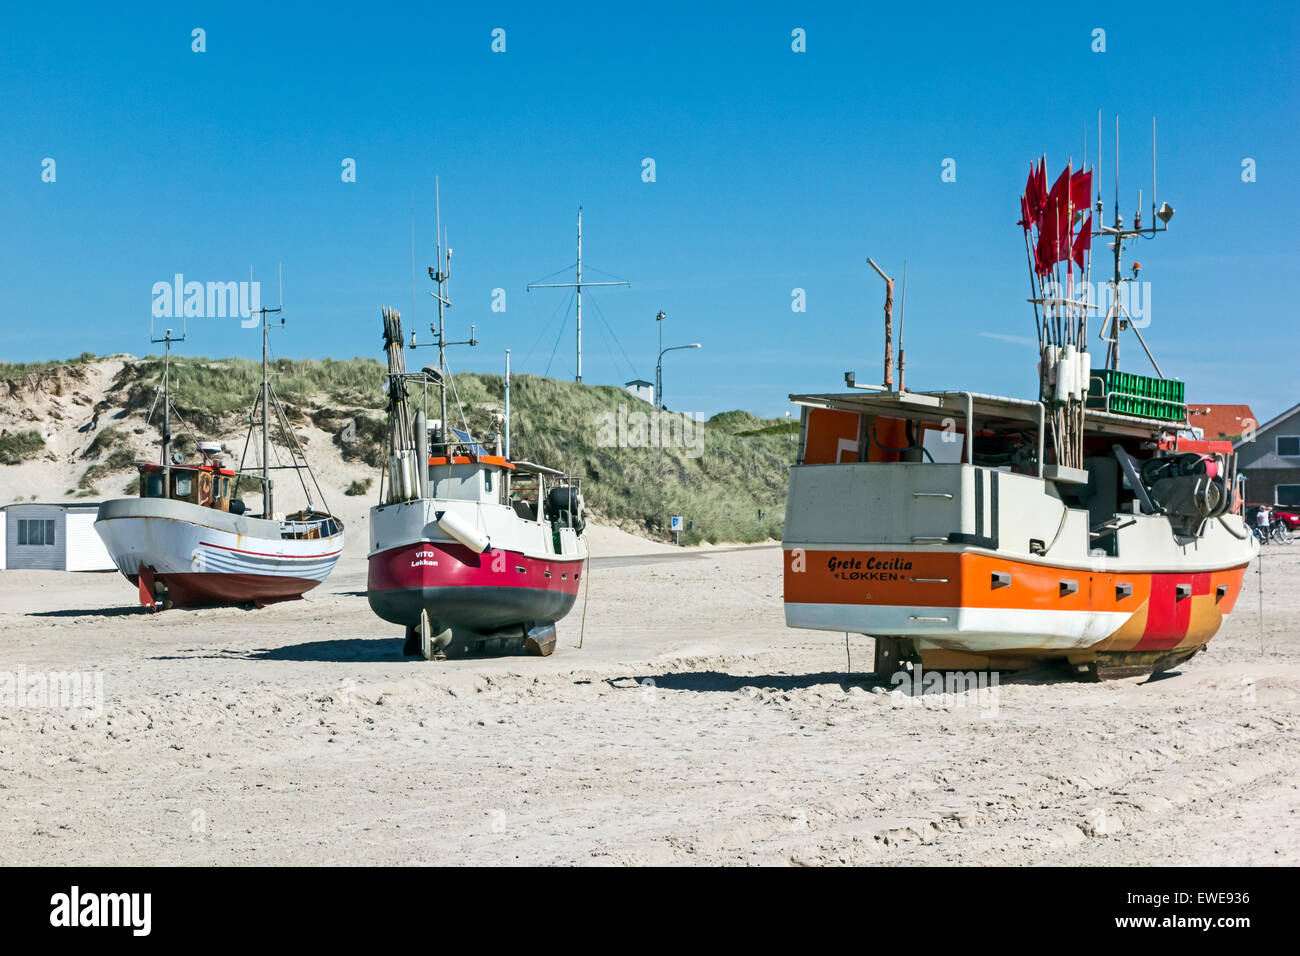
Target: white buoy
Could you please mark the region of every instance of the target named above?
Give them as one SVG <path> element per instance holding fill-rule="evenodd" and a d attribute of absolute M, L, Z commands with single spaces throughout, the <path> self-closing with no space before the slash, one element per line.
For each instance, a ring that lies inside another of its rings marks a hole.
<path fill-rule="evenodd" d="M 490 548 L 490 541 L 487 535 L 481 532 L 459 516 L 447 511 L 443 511 L 437 515 L 437 524 L 441 530 L 476 553 L 480 553 Z"/>
<path fill-rule="evenodd" d="M 1082 401 L 1086 399 L 1090 390 L 1091 370 L 1091 353 L 1084 351 L 1078 351 L 1076 356 L 1079 367 L 1076 382 L 1075 396 Z"/>
<path fill-rule="evenodd" d="M 1066 402 L 1074 395 L 1076 386 L 1076 377 L 1079 371 L 1075 347 L 1071 344 L 1067 344 L 1062 348 L 1057 366 L 1056 397 L 1058 401 Z"/>

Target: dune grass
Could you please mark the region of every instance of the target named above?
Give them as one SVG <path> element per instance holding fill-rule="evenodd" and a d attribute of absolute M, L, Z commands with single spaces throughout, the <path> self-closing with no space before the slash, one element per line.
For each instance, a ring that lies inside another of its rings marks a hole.
<path fill-rule="evenodd" d="M 84 365 L 99 360 L 97 356 L 89 352 L 83 352 L 79 356 L 63 361 L 43 361 L 27 363 L 13 363 L 0 361 L 0 380 L 18 379 L 34 373 L 41 372 L 60 367 Z"/>
<path fill-rule="evenodd" d="M 745 412 L 723 413 L 706 422 L 686 421 L 682 414 L 662 413 L 658 430 L 637 427 L 654 413 L 651 406 L 615 386 L 590 386 L 519 374 L 512 379 L 512 456 L 567 470 L 582 477 L 585 498 L 593 512 L 606 519 L 633 524 L 651 536 L 669 538 L 669 517 L 680 514 L 687 523 L 682 542 L 717 541 L 750 542 L 781 537 L 788 467 L 795 452 L 784 421 L 759 419 Z M 472 411 L 470 424 L 480 435 L 487 430 L 486 413 L 501 409 L 501 376 L 481 375 L 473 383 L 456 383 L 464 401 L 466 393 L 484 396 Z"/>
<path fill-rule="evenodd" d="M 788 468 L 793 459 L 796 424 L 782 419 L 763 419 L 743 411 L 724 412 L 703 423 L 665 412 L 659 429 L 645 427 L 653 407 L 617 386 L 593 386 L 518 374 L 512 380 L 512 457 L 563 469 L 581 477 L 588 506 L 595 515 L 657 538 L 670 539 L 669 517 L 680 514 L 688 524 L 682 542 L 717 541 L 752 542 L 781 536 Z M 385 368 L 373 358 L 275 361 L 271 381 L 295 422 L 307 419 L 333 435 L 341 457 L 380 468 L 386 457 L 385 399 L 381 388 Z M 206 438 L 238 431 L 261 385 L 261 363 L 252 360 L 173 356 L 172 397 L 180 415 Z M 460 372 L 452 378 L 468 425 L 477 438 L 485 439 L 503 411 L 503 375 Z M 162 358 L 152 356 L 126 364 L 113 386 L 114 402 L 143 415 L 153 405 L 162 374 Z M 83 486 L 105 477 L 120 442 L 105 428 L 86 451 L 86 457 L 103 461 L 83 475 Z M 40 447 L 11 443 L 10 456 L 36 454 Z M 461 412 L 453 399 L 449 416 L 453 425 L 461 425 Z M 430 418 L 437 418 L 436 393 L 430 393 Z M 654 441 L 657 431 L 665 431 L 672 440 Z M 173 425 L 178 443 L 185 440 L 182 428 Z"/>
<path fill-rule="evenodd" d="M 214 430 L 229 416 L 245 413 L 255 402 L 262 384 L 261 362 L 243 358 L 213 359 L 203 357 L 173 356 L 171 364 L 171 398 L 180 415 L 204 431 Z M 343 361 L 277 359 L 270 366 L 272 383 L 282 402 L 293 407 L 323 404 L 381 407 L 382 366 L 377 360 L 357 358 Z M 130 388 L 127 406 L 133 410 L 148 409 L 153 402 L 156 387 L 163 381 L 163 358 L 150 355 L 129 365 L 124 384 Z"/>
<path fill-rule="evenodd" d="M 45 448 L 45 442 L 40 432 L 35 430 L 26 430 L 0 435 L 0 464 L 9 465 L 15 465 L 34 458 L 41 454 Z"/>

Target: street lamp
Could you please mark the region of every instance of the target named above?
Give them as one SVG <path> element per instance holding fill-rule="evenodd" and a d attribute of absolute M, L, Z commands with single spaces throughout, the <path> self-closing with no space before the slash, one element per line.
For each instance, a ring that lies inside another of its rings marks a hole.
<path fill-rule="evenodd" d="M 666 317 L 666 313 L 660 309 L 656 316 L 660 354 L 661 358 L 663 349 L 662 340 L 662 335 L 663 321 Z M 654 389 L 654 405 L 657 410 L 659 407 L 659 397 L 661 385 L 660 374 L 657 367 Z"/>
<path fill-rule="evenodd" d="M 656 406 L 661 410 L 663 409 L 662 394 L 662 359 L 665 354 L 670 351 L 684 349 L 698 349 L 702 347 L 700 343 L 694 343 L 690 344 L 661 349 L 658 360 L 656 370 Z"/>

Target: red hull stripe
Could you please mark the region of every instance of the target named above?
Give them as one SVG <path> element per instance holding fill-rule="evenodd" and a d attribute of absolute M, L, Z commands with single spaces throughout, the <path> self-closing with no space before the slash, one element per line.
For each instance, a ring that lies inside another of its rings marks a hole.
<path fill-rule="evenodd" d="M 200 541 L 201 545 L 244 554 L 267 557 L 297 560 L 322 559 L 340 554 L 342 549 L 320 555 L 300 555 L 280 553 L 270 553 L 250 551 L 216 544 L 204 541 Z"/>
<path fill-rule="evenodd" d="M 515 552 L 500 550 L 478 554 L 459 544 L 420 542 L 376 553 L 369 558 L 368 589 L 378 591 L 456 587 L 501 587 L 577 594 L 584 558 L 534 558 Z"/>
<path fill-rule="evenodd" d="M 1211 577 L 1210 573 L 1178 574 L 1152 574 L 1147 622 L 1141 640 L 1135 645 L 1134 650 L 1165 650 L 1174 648 L 1185 638 L 1189 630 L 1193 605 L 1191 598 L 1210 594 Z M 1179 598 L 1177 591 L 1178 585 L 1190 585 L 1190 594 Z"/>
<path fill-rule="evenodd" d="M 155 578 L 166 586 L 173 605 L 179 607 L 197 607 L 228 604 L 256 603 L 265 604 L 300 598 L 307 591 L 317 586 L 321 582 L 312 579 L 263 575 L 201 572 L 159 574 Z"/>

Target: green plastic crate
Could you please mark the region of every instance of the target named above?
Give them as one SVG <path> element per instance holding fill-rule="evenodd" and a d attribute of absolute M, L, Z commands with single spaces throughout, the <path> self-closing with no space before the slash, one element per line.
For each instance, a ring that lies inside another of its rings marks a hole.
<path fill-rule="evenodd" d="M 1108 369 L 1093 369 L 1087 404 L 1091 408 L 1106 408 L 1106 395 L 1110 396 L 1110 409 L 1114 412 L 1146 418 L 1169 421 L 1183 421 L 1186 416 L 1184 400 L 1185 386 L 1181 380 L 1165 379 Z"/>

